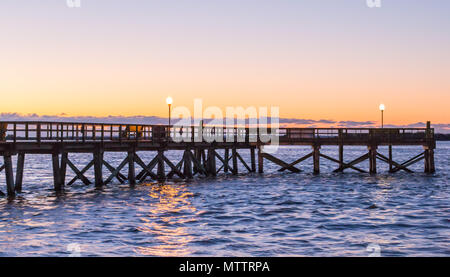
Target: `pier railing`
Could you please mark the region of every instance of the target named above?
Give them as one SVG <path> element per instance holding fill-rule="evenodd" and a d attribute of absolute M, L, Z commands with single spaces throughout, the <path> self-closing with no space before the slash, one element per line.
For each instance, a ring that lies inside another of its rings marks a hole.
<path fill-rule="evenodd" d="M 148 142 L 175 141 L 192 142 L 205 141 L 210 142 L 214 141 L 233 142 L 267 142 L 267 136 L 275 138 L 281 143 L 309 142 L 330 143 L 338 143 L 344 140 L 348 142 L 365 142 L 374 140 L 378 142 L 388 143 L 403 142 L 426 142 L 434 139 L 434 129 L 430 128 L 278 128 L 274 129 L 268 128 L 231 127 L 199 126 L 192 126 L 184 127 L 161 125 L 92 123 L 17 121 L 0 121 L 0 142 L 94 142 L 98 141 L 102 142 L 127 141 Z M 265 135 L 266 139 L 261 140 Z"/>

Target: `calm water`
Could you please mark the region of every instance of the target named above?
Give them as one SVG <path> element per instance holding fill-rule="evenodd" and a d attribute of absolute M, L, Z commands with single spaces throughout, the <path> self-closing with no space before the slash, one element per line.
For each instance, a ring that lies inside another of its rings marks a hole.
<path fill-rule="evenodd" d="M 164 184 L 147 183 L 131 188 L 125 184 L 111 184 L 101 191 L 76 183 L 57 196 L 52 190 L 51 158 L 47 156 L 27 156 L 23 192 L 12 201 L 0 196 L 0 256 L 66 256 L 72 254 L 84 256 L 177 256 L 181 255 L 200 256 L 210 255 L 223 256 L 364 256 L 380 251 L 381 256 L 450 256 L 450 190 L 449 186 L 450 144 L 440 142 L 436 154 L 437 173 L 428 177 L 423 172 L 423 161 L 412 167 L 417 173 L 386 174 L 387 166 L 378 161 L 380 174 L 373 176 L 349 171 L 343 174 L 331 173 L 336 164 L 322 160 L 320 177 L 312 175 L 311 160 L 304 161 L 301 174 L 278 173 L 275 165 L 265 161 L 265 175 L 243 175 L 237 176 L 221 175 L 215 179 L 202 178 L 189 182 L 172 182 Z M 310 151 L 307 147 L 282 147 L 276 155 L 289 162 Z M 420 153 L 421 147 L 393 148 L 396 161 L 404 161 Z M 364 153 L 364 147 L 347 148 L 345 154 L 348 161 Z M 89 155 L 79 154 L 70 157 L 80 168 L 88 162 Z M 118 154 L 106 154 L 106 159 L 117 166 L 125 156 Z M 324 147 L 322 152 L 337 157 L 336 149 Z M 0 178 L 1 190 L 6 191 L 3 171 Z M 179 153 L 168 153 L 173 162 L 179 158 Z M 148 162 L 152 157 L 143 153 L 139 155 Z M 68 181 L 74 175 L 68 170 Z M 359 166 L 367 168 L 368 162 Z M 248 153 L 241 154 L 248 159 Z M 380 151 L 386 153 L 383 147 Z"/>

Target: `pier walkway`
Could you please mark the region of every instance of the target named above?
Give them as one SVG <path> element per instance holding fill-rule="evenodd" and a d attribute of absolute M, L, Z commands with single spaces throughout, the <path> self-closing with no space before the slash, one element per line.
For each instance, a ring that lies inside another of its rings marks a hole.
<path fill-rule="evenodd" d="M 369 174 L 377 174 L 377 160 L 389 164 L 389 172 L 405 171 L 411 172 L 410 166 L 424 159 L 424 172 L 431 173 L 435 172 L 434 157 L 435 144 L 434 130 L 427 121 L 427 128 L 279 128 L 275 129 L 259 128 L 228 128 L 209 126 L 197 126 L 179 127 L 160 125 L 89 123 L 0 121 L 0 154 L 3 158 L 3 165 L 0 160 L 0 172 L 5 172 L 7 193 L 11 195 L 21 191 L 26 156 L 32 154 L 52 154 L 54 189 L 59 190 L 75 182 L 80 181 L 87 185 L 93 183 L 97 188 L 116 180 L 122 183 L 127 182 L 131 185 L 150 179 L 161 181 L 173 178 L 189 179 L 197 175 L 214 176 L 221 172 L 238 174 L 238 163 L 242 164 L 248 172 L 264 173 L 264 160 L 272 162 L 280 166 L 279 171 L 300 172 L 299 164 L 307 160 L 312 160 L 314 174 L 320 174 L 320 158 L 337 163 L 336 173 L 349 169 L 361 172 L 367 172 L 356 165 L 369 159 Z M 311 145 L 311 153 L 301 157 L 295 157 L 296 153 L 292 153 L 296 161 L 288 163 L 273 155 L 263 151 L 263 146 L 275 143 L 281 145 Z M 399 163 L 392 158 L 392 146 L 414 145 L 423 147 L 419 154 Z M 351 161 L 344 161 L 344 146 L 367 146 L 367 153 Z M 70 159 L 70 153 L 90 153 L 93 159 L 81 169 L 77 168 Z M 128 154 L 118 167 L 112 166 L 104 157 L 104 152 L 123 152 Z M 175 163 L 169 160 L 164 153 L 169 150 L 183 151 L 182 159 Z M 336 146 L 337 154 L 336 158 L 323 154 L 320 150 L 323 145 Z M 155 152 L 155 157 L 150 161 L 144 162 L 137 153 L 143 151 Z M 389 153 L 386 157 L 377 151 L 378 146 L 388 146 Z M 67 168 L 71 169 L 76 175 L 73 179 L 67 182 L 66 177 Z M 91 181 L 84 175 L 93 166 L 95 179 Z M 250 161 L 246 161 L 238 151 L 250 151 Z M 15 173 L 12 158 L 17 154 L 17 161 Z M 109 176 L 103 176 L 104 172 L 109 172 Z M 218 155 L 219 148 L 224 155 Z M 136 164 L 140 170 L 136 173 Z"/>

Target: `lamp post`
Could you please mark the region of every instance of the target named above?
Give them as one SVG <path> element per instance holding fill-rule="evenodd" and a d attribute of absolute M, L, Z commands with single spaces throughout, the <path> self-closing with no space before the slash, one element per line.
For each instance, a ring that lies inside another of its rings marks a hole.
<path fill-rule="evenodd" d="M 383 114 L 385 109 L 385 105 L 384 104 L 380 104 L 379 108 L 381 112 L 381 128 L 384 128 L 384 114 Z"/>
<path fill-rule="evenodd" d="M 173 100 L 170 96 L 166 98 L 166 102 L 168 106 L 169 118 L 169 127 L 170 129 L 171 121 L 171 105 L 173 102 Z"/>

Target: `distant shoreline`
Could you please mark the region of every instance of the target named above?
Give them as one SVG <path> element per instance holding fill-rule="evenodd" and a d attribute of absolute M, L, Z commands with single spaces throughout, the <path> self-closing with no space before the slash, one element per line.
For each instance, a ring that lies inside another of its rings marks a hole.
<path fill-rule="evenodd" d="M 450 141 L 450 134 L 435 134 L 435 139 L 438 141 Z"/>

